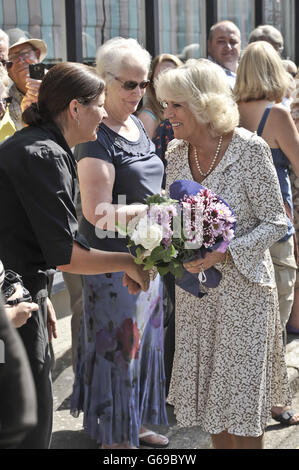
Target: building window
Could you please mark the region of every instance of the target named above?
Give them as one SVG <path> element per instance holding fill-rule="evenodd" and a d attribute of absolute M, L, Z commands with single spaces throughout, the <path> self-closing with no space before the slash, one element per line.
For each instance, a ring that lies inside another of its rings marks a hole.
<path fill-rule="evenodd" d="M 218 0 L 218 21 L 225 20 L 229 20 L 236 24 L 241 31 L 242 45 L 243 50 L 248 44 L 248 40 L 250 33 L 255 27 L 255 20 L 254 16 L 255 8 L 255 2 L 252 0 Z"/>
<path fill-rule="evenodd" d="M 65 37 L 64 14 L 64 3 L 60 0 L 2 0 L 0 3 L 0 27 L 4 30 L 18 29 L 27 32 L 31 37 L 43 39 L 46 43 L 48 48 L 48 53 L 45 62 L 50 63 L 65 60 Z"/>
<path fill-rule="evenodd" d="M 184 60 L 192 57 L 197 58 L 205 55 L 206 45 L 205 8 L 205 0 L 188 0 L 188 2 L 181 0 L 159 0 L 160 36 L 160 53 L 169 53 L 177 55 Z"/>
<path fill-rule="evenodd" d="M 103 42 L 113 37 L 120 36 L 126 38 L 135 38 L 140 43 L 145 46 L 145 0 L 81 0 L 82 10 L 83 58 L 84 62 L 94 62 L 97 49 Z"/>

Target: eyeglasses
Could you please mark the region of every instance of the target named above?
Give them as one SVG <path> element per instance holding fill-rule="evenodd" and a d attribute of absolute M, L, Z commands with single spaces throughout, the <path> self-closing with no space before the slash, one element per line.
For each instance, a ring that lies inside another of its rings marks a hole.
<path fill-rule="evenodd" d="M 7 70 L 10 69 L 13 64 L 13 62 L 4 60 L 5 59 L 1 59 L 0 62 L 4 68 L 5 67 Z"/>
<path fill-rule="evenodd" d="M 20 58 L 25 59 L 26 59 L 33 55 L 33 53 L 35 53 L 34 49 L 30 49 L 32 48 L 28 49 L 24 49 L 13 54 L 10 54 L 9 57 L 9 61 L 13 62 L 12 63 L 16 60 Z"/>
<path fill-rule="evenodd" d="M 8 105 L 12 102 L 12 97 L 5 97 L 7 98 L 2 98 L 1 97 L 0 102 L 5 109 L 6 109 Z"/>
<path fill-rule="evenodd" d="M 117 77 L 112 74 L 113 73 L 108 72 L 113 78 L 121 83 L 123 88 L 128 91 L 133 91 L 138 85 L 140 89 L 144 89 L 150 84 L 150 80 L 145 80 L 139 83 L 135 81 L 123 81 Z"/>

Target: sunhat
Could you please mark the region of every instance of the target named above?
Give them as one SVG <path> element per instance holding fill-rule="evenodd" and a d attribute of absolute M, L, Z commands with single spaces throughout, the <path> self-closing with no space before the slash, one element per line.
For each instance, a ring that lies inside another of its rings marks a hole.
<path fill-rule="evenodd" d="M 39 39 L 23 37 L 20 37 L 16 42 L 9 47 L 9 53 L 11 52 L 14 47 L 24 44 L 31 44 L 34 48 L 39 50 L 40 51 L 40 55 L 39 60 L 41 63 L 43 61 L 47 54 L 47 46 L 45 42 L 43 40 Z"/>

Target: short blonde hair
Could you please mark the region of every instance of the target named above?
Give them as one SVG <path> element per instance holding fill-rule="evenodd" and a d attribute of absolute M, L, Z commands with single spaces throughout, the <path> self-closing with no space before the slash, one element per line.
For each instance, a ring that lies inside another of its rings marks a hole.
<path fill-rule="evenodd" d="M 161 101 L 171 101 L 179 103 L 187 103 L 190 110 L 199 123 L 209 124 L 214 135 L 219 136 L 231 132 L 239 123 L 239 115 L 238 108 L 233 98 L 232 92 L 225 73 L 221 67 L 206 59 L 189 59 L 184 65 L 176 69 L 171 69 L 161 73 L 158 78 L 156 84 L 156 93 Z"/>
<path fill-rule="evenodd" d="M 96 62 L 97 66 L 97 71 L 102 78 L 106 78 L 106 75 L 110 73 L 117 76 L 123 67 L 128 66 L 133 62 L 137 62 L 144 67 L 148 74 L 151 63 L 151 56 L 148 51 L 141 46 L 134 38 L 128 38 L 116 37 L 107 41 L 98 49 Z"/>
<path fill-rule="evenodd" d="M 281 58 L 272 46 L 268 42 L 262 41 L 258 41 L 248 45 L 243 54 L 238 69 L 236 83 L 234 90 L 235 97 L 237 102 L 244 101 L 246 102 L 256 100 L 267 99 L 265 100 L 280 102 L 282 99 L 289 85 L 289 78 L 288 74 L 283 66 Z"/>

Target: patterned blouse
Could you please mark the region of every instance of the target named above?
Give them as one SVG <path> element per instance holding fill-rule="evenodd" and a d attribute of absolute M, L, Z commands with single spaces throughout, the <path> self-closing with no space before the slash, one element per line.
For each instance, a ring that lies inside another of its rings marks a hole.
<path fill-rule="evenodd" d="M 268 248 L 285 235 L 287 228 L 285 211 L 276 172 L 269 147 L 263 139 L 252 133 L 242 128 L 236 128 L 232 139 L 225 154 L 219 164 L 213 171 L 201 184 L 211 189 L 226 201 L 234 211 L 237 217 L 236 237 L 230 244 L 230 252 L 237 268 L 249 281 L 275 288 L 275 282 L 273 266 Z M 169 143 L 166 158 L 168 162 L 167 167 L 167 180 L 166 191 L 169 192 L 169 185 L 172 181 L 184 179 L 193 180 L 188 160 L 188 142 L 175 139 Z"/>

